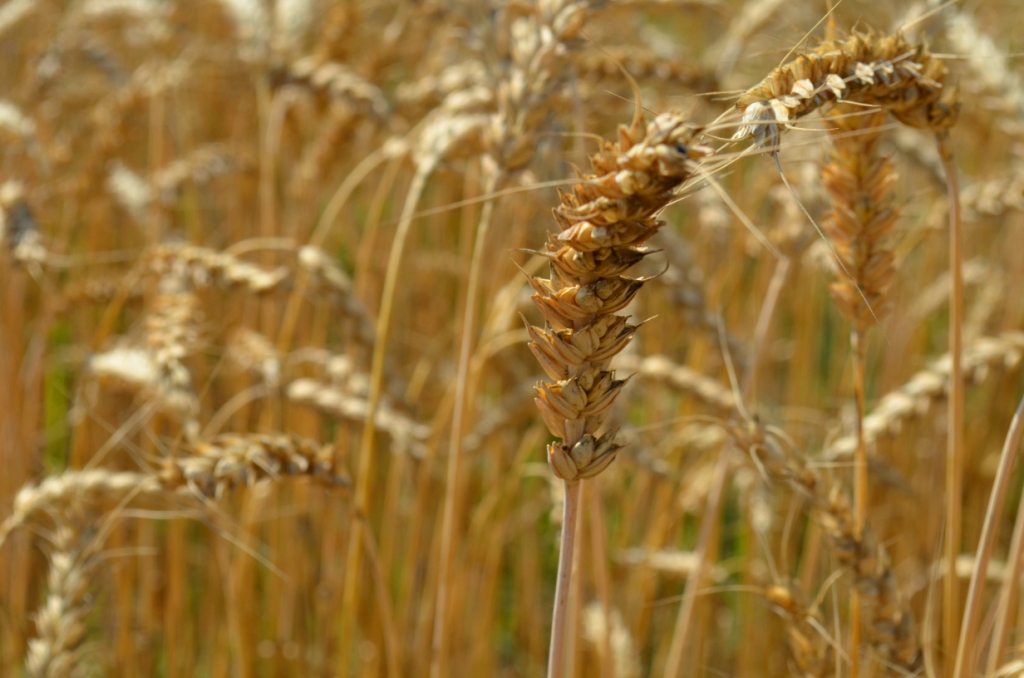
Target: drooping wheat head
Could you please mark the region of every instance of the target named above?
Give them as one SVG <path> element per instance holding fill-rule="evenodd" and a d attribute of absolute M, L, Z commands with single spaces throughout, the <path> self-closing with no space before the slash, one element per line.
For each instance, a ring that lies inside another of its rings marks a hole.
<path fill-rule="evenodd" d="M 753 137 L 757 146 L 777 148 L 782 129 L 791 121 L 841 101 L 878 106 L 890 112 L 902 123 L 912 127 L 939 131 L 948 129 L 955 123 L 960 105 L 956 89 L 945 85 L 947 70 L 942 61 L 933 57 L 923 45 L 911 45 L 899 34 L 888 36 L 855 33 L 845 39 L 824 41 L 814 48 L 800 52 L 794 60 L 776 69 L 760 84 L 745 92 L 736 103 L 742 114 L 742 124 L 734 135 L 736 139 Z"/>

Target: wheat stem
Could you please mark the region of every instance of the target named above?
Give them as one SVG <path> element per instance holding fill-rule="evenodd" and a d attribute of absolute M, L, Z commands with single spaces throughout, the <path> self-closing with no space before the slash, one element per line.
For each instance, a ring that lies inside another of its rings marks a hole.
<path fill-rule="evenodd" d="M 452 575 L 452 554 L 455 547 L 455 528 L 459 482 L 459 464 L 462 454 L 463 432 L 469 389 L 469 372 L 472 353 L 479 282 L 486 239 L 494 207 L 494 200 L 489 200 L 484 204 L 477 229 L 467 285 L 467 294 L 463 314 L 457 375 L 456 379 L 442 525 L 439 578 L 432 645 L 433 653 L 430 671 L 431 678 L 440 678 L 446 675 L 448 588 Z M 496 168 L 489 170 L 485 180 L 484 194 L 489 195 L 495 192 L 502 173 Z"/>
<path fill-rule="evenodd" d="M 372 153 L 362 160 L 346 177 L 334 192 L 316 225 L 309 241 L 310 247 L 321 248 L 330 230 L 348 199 L 361 182 L 382 162 L 389 157 L 386 147 Z M 310 279 L 310 273 L 304 270 L 299 273 L 295 288 L 289 297 L 283 318 L 277 344 L 278 350 L 286 351 L 290 345 L 297 324 L 302 301 Z"/>
<path fill-rule="evenodd" d="M 962 265 L 963 241 L 959 189 L 948 130 L 936 134 L 937 145 L 946 176 L 949 201 L 949 254 L 951 281 L 949 331 L 949 349 L 951 357 L 949 392 L 946 468 L 946 519 L 945 556 L 947 565 L 944 580 L 943 629 L 946 646 L 951 649 L 960 623 L 959 606 L 959 585 L 954 566 L 960 551 L 962 496 L 963 492 L 964 396 L 962 353 L 963 282 Z M 949 668 L 946 675 L 953 675 Z"/>
<path fill-rule="evenodd" d="M 1010 616 L 1017 598 L 1021 578 L 1017 576 L 1008 576 L 1003 581 L 997 596 L 997 605 L 985 675 L 993 676 L 1001 665 L 1011 625 Z M 1024 494 L 1022 494 L 1017 512 L 1005 571 L 1009 573 L 1020 572 L 1020 565 L 1024 552 Z"/>
<path fill-rule="evenodd" d="M 559 562 L 552 622 L 552 629 L 549 649 L 548 678 L 561 678 L 564 674 L 565 660 L 564 656 L 566 623 L 567 617 L 578 520 L 578 509 L 581 481 L 564 481 L 564 495 L 562 530 L 560 541 Z"/>
<path fill-rule="evenodd" d="M 389 256 L 376 331 L 377 340 L 373 352 L 366 420 L 361 441 L 352 511 L 359 516 L 366 516 L 370 489 L 375 430 L 375 413 L 382 397 L 385 354 L 402 256 L 416 206 L 435 163 L 425 162 L 419 165 L 408 190 L 401 217 Z M 339 675 L 346 676 L 358 600 L 363 539 L 360 530 L 369 528 L 360 520 L 354 520 L 349 535 L 339 637 Z"/>
<path fill-rule="evenodd" d="M 851 330 L 851 343 L 854 387 L 856 404 L 855 433 L 857 444 L 855 455 L 854 500 L 854 535 L 857 540 L 862 540 L 868 503 L 868 467 L 863 429 L 865 413 L 865 350 L 863 329 L 857 324 Z M 855 586 L 851 590 L 850 625 L 850 674 L 852 678 L 858 678 L 861 649 L 861 600 Z"/>
<path fill-rule="evenodd" d="M 1011 479 L 1011 472 L 1017 457 L 1021 439 L 1024 435 L 1024 399 L 1022 399 L 1012 421 L 1001 453 L 999 465 L 987 508 L 969 587 L 956 655 L 954 674 L 956 678 L 972 675 L 973 647 L 978 624 L 983 592 L 992 550 L 998 529 L 997 524 Z M 1010 570 L 1008 579 L 1018 578 L 1017 570 Z"/>
<path fill-rule="evenodd" d="M 707 556 L 713 537 L 718 532 L 715 528 L 718 518 L 732 456 L 732 448 L 730 443 L 720 456 L 715 466 L 715 473 L 704 508 L 696 549 L 697 565 L 688 579 L 677 619 L 664 674 L 664 678 L 678 678 L 682 675 L 686 658 L 686 646 L 699 590 L 708 569 Z"/>

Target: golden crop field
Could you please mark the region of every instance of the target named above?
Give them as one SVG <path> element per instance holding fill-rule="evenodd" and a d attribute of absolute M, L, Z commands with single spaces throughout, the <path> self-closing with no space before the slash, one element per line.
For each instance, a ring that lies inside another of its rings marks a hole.
<path fill-rule="evenodd" d="M 6 0 L 0 4 L 0 678 L 138 677 L 195 678 L 522 678 L 1001 677 L 1024 676 L 1024 597 L 1019 595 L 1024 549 L 1024 469 L 1016 462 L 1024 419 L 1024 39 L 1024 5 L 1016 2 L 679 0 Z"/>

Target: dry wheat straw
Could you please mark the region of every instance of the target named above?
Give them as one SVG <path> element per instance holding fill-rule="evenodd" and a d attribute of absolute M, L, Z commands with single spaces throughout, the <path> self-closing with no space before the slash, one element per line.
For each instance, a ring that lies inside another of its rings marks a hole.
<path fill-rule="evenodd" d="M 971 577 L 956 654 L 953 675 L 957 678 L 975 674 L 974 642 L 978 629 L 984 587 L 987 582 L 988 568 L 998 529 L 996 523 L 1001 516 L 1003 503 L 1011 481 L 1011 473 L 1018 455 L 1021 439 L 1024 435 L 1024 399 L 1022 399 L 1012 420 L 1000 457 L 999 464 L 991 492 L 977 549 L 974 568 Z"/>
<path fill-rule="evenodd" d="M 1004 577 L 998 593 L 993 627 L 986 666 L 985 676 L 995 676 L 999 666 L 1002 663 L 1011 626 L 1012 609 L 1016 606 L 1021 577 L 1005 575 L 1020 572 L 1021 559 L 1024 554 L 1024 494 L 1022 494 L 1017 510 L 1006 565 L 1001 569 Z M 993 577 L 996 563 L 991 564 L 989 578 Z"/>

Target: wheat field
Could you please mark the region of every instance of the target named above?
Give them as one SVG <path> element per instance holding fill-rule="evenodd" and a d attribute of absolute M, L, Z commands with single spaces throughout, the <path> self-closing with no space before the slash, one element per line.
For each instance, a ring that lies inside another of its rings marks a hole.
<path fill-rule="evenodd" d="M 1024 469 L 1015 464 L 1024 418 L 1024 150 L 1024 6 L 1014 2 L 696 0 L 7 0 L 0 4 L 0 677 L 378 677 L 718 678 L 1024 675 L 1024 599 L 1018 595 L 1024 551 Z"/>

